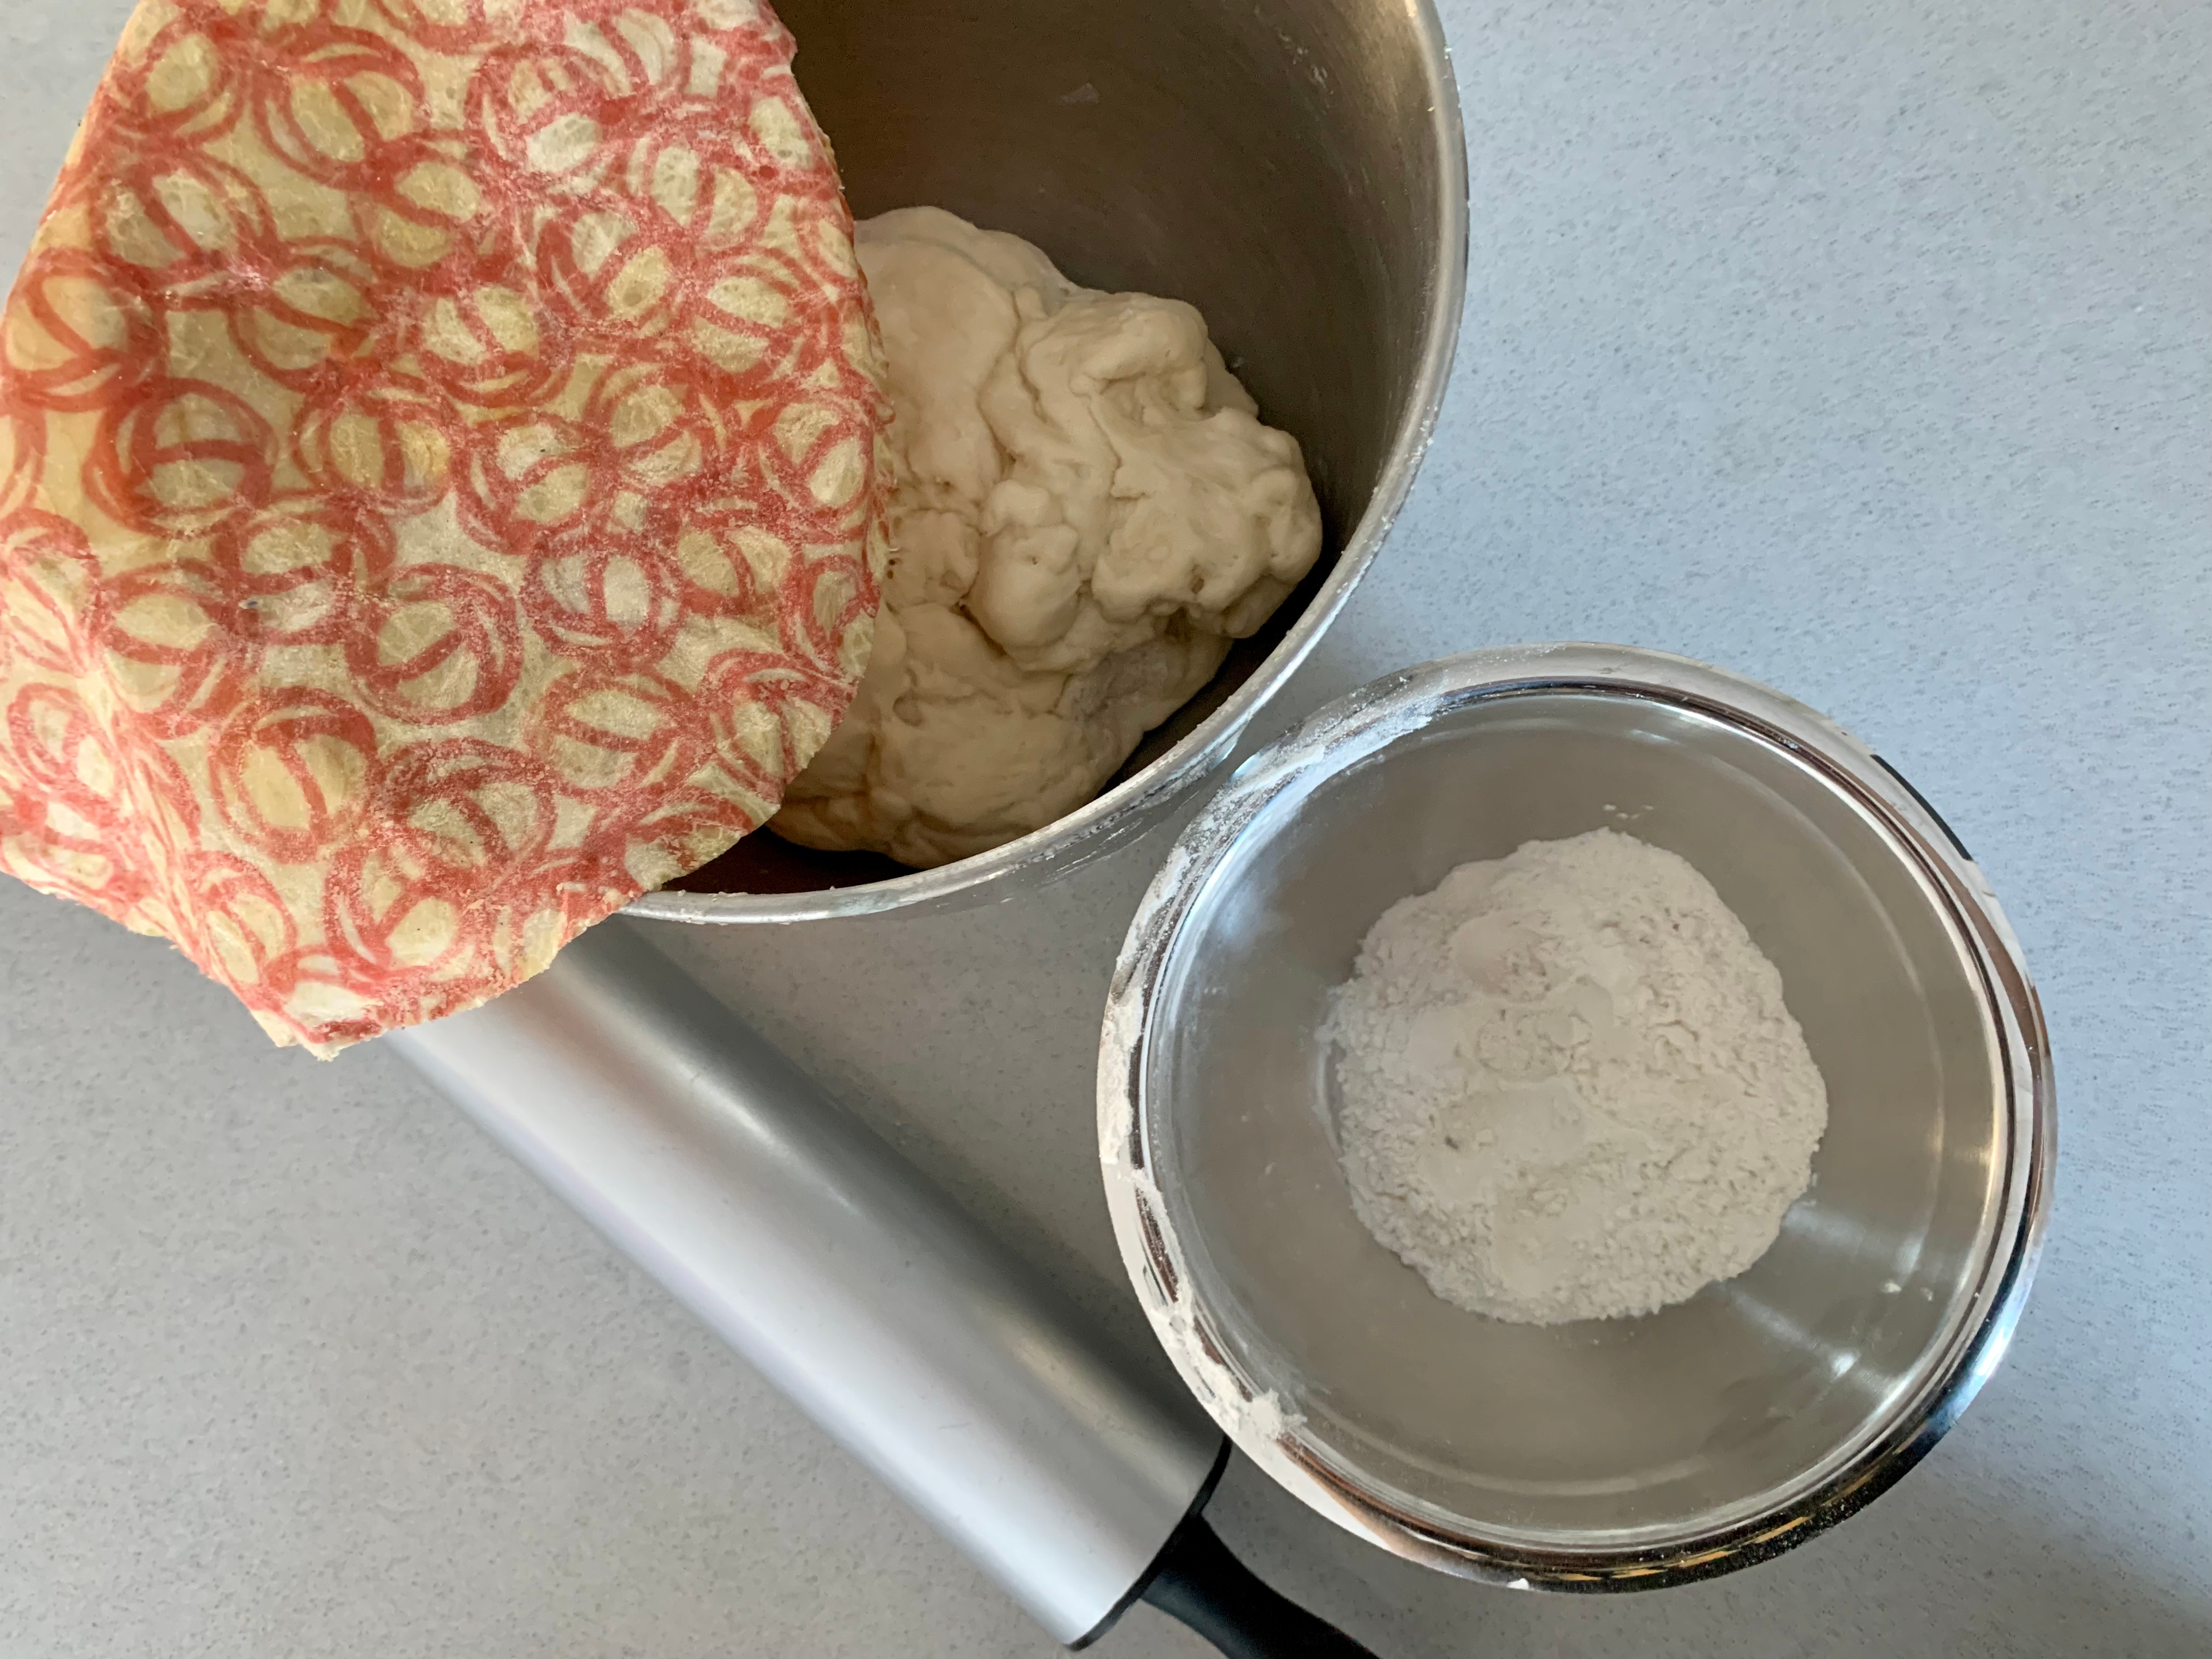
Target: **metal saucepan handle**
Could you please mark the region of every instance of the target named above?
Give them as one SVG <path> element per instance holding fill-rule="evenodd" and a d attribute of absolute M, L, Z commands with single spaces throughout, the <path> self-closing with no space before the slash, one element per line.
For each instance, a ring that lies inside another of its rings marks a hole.
<path fill-rule="evenodd" d="M 1212 1561 L 1188 1529 L 1225 1457 L 1225 1441 L 1187 1394 L 1139 1369 L 1089 1328 L 1077 1310 L 896 1153 L 621 921 L 599 926 L 567 946 L 549 970 L 483 1007 L 389 1039 L 476 1120 L 944 1533 L 1062 1643 L 1082 1645 L 1142 1593 L 1176 1613 L 1174 1587 Z"/>

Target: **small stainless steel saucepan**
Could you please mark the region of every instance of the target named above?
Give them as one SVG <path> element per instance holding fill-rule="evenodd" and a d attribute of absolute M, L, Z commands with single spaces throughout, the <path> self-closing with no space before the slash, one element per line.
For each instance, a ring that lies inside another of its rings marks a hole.
<path fill-rule="evenodd" d="M 2024 1304 L 2051 1194 L 2056 1108 L 2045 1024 L 2015 941 L 1982 871 L 1900 775 L 1831 721 L 1769 689 L 1680 658 L 1614 647 L 1565 646 L 1476 653 L 1377 681 L 1255 756 L 1182 836 L 1135 918 L 1115 981 L 1100 1064 L 1100 1143 L 1110 1208 L 1131 1281 L 1183 1375 L 1242 1449 L 1320 1511 L 1399 1553 L 1470 1577 L 1567 1589 L 1646 1588 L 1734 1569 L 1800 1541 L 1885 1491 L 1940 1437 L 1996 1367 Z M 1458 866 L 1607 826 L 1680 854 L 1710 879 L 1773 963 L 1829 1090 L 1830 1117 L 1806 1193 L 1767 1254 L 1743 1274 L 1650 1316 L 1536 1328 L 1476 1316 L 1440 1301 L 1352 1213 L 1332 1138 L 1327 1001 L 1382 911 Z"/>

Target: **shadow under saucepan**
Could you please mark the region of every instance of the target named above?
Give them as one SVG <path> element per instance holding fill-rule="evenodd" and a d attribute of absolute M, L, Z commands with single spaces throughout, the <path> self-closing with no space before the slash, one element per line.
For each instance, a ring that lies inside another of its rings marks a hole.
<path fill-rule="evenodd" d="M 1296 1584 L 1305 1604 L 1389 1659 L 2019 1659 L 2019 1656 L 2098 1656 L 2100 1659 L 2197 1659 L 2212 1650 L 2212 1599 L 2145 1572 L 2094 1538 L 2066 1537 L 2056 1521 L 2040 1524 L 2034 1507 L 2003 1500 L 1976 1481 L 1970 1422 L 1874 1506 L 1788 1554 L 1730 1577 L 1656 1592 L 1587 1596 L 1510 1592 L 1452 1579 L 1383 1554 L 1307 1510 L 1238 1457 L 1208 1512 L 1218 1531 L 1255 1570 L 1278 1583 Z M 2010 1470 L 2029 1486 L 2060 1481 L 2062 1474 Z"/>

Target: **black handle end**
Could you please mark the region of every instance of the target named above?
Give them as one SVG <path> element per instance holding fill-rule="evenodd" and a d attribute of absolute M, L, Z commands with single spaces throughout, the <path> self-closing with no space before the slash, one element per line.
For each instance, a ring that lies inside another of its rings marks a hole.
<path fill-rule="evenodd" d="M 1265 1584 L 1231 1554 L 1200 1515 L 1192 1514 L 1169 1541 L 1142 1592 L 1142 1599 L 1212 1643 L 1228 1659 L 1376 1659 L 1370 1650 Z"/>

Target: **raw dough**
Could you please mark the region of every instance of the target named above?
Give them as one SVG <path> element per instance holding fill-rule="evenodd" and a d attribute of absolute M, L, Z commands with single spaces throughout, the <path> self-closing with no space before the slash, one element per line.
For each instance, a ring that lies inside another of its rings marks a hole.
<path fill-rule="evenodd" d="M 1259 422 L 1254 401 L 1226 368 L 1198 312 L 1181 301 L 1076 288 L 1034 246 L 924 207 L 864 222 L 857 239 L 888 357 L 892 398 L 892 561 L 872 662 L 846 721 L 790 790 L 773 828 L 811 848 L 877 850 L 921 867 L 982 852 L 1049 823 L 1091 799 L 1154 726 L 1207 684 L 1234 640 L 1255 631 L 1315 562 L 1322 544 L 1319 513 L 1296 440 Z"/>

